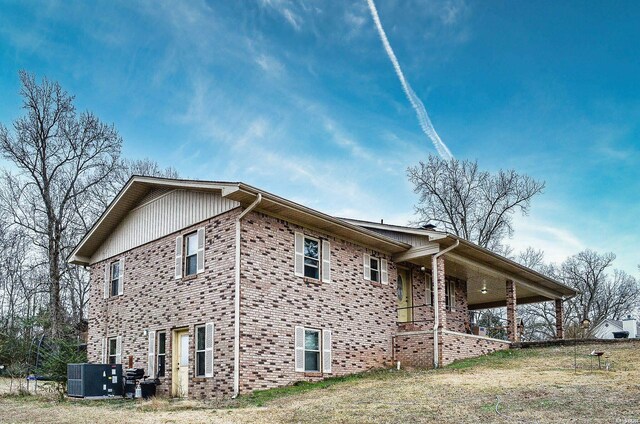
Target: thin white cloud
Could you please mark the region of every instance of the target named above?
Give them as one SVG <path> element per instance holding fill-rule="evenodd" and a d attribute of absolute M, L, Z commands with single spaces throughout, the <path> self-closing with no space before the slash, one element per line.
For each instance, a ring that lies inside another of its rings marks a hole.
<path fill-rule="evenodd" d="M 422 101 L 418 97 L 413 90 L 405 77 L 403 72 L 390 44 L 381 23 L 375 4 L 372 0 L 367 0 L 371 14 L 383 45 L 398 77 L 405 93 L 416 113 L 421 129 L 431 141 L 441 157 L 446 160 L 450 160 L 453 156 L 448 148 L 438 135 L 430 119 Z"/>
<path fill-rule="evenodd" d="M 274 10 L 282 16 L 294 30 L 299 31 L 302 29 L 303 20 L 300 16 L 291 9 L 295 6 L 291 2 L 283 0 L 261 0 L 259 4 L 263 7 L 267 7 Z"/>
<path fill-rule="evenodd" d="M 267 74 L 271 76 L 280 76 L 285 68 L 282 63 L 272 56 L 263 53 L 256 57 L 255 60 L 256 64 Z"/>
<path fill-rule="evenodd" d="M 544 251 L 546 261 L 558 263 L 588 247 L 586 243 L 579 237 L 572 232 L 564 228 L 559 227 L 551 221 L 543 218 L 515 215 L 514 218 L 514 237 L 506 242 L 517 252 L 526 250 L 527 246 Z"/>

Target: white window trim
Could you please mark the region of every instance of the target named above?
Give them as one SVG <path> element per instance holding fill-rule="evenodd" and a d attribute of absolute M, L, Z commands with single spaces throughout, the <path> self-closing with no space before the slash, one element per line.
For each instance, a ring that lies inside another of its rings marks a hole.
<path fill-rule="evenodd" d="M 119 344 L 121 344 L 121 336 L 113 336 L 105 338 L 106 343 L 105 358 L 105 364 L 109 364 L 112 356 L 114 359 L 114 363 L 117 364 L 122 363 L 118 360 L 121 359 L 121 352 L 119 352 Z M 112 354 L 111 347 L 111 342 L 115 340 L 115 349 Z"/>
<path fill-rule="evenodd" d="M 370 277 L 370 281 L 380 283 L 381 281 L 381 259 L 373 256 L 369 256 Z M 373 279 L 373 273 L 374 269 L 378 275 L 378 279 Z M 377 268 L 375 268 L 371 267 L 371 264 L 374 260 L 377 264 Z"/>
<path fill-rule="evenodd" d="M 304 327 L 304 339 L 306 342 L 306 332 L 313 332 L 317 333 L 318 337 L 318 350 L 307 349 L 305 344 L 303 351 L 304 353 L 304 372 L 311 373 L 317 373 L 322 372 L 322 330 L 315 328 L 308 327 Z M 318 354 L 318 370 L 306 370 L 306 352 L 314 352 Z"/>
<path fill-rule="evenodd" d="M 213 322 L 195 326 L 194 351 L 194 376 L 198 378 L 206 378 L 213 377 L 213 363 L 214 339 L 215 331 Z M 204 344 L 203 349 L 198 349 L 198 333 L 199 329 L 204 329 L 205 334 L 204 339 Z M 199 371 L 198 367 L 198 353 L 204 353 L 204 369 Z M 202 371 L 202 373 L 198 372 Z"/>
<path fill-rule="evenodd" d="M 331 245 L 330 241 L 325 239 L 308 235 L 301 232 L 295 232 L 294 247 L 294 274 L 299 277 L 320 281 L 327 283 L 331 283 Z M 308 258 L 317 261 L 318 278 L 309 277 L 305 276 L 305 270 L 306 264 L 304 260 Z M 314 241 L 318 244 L 318 257 L 314 258 L 305 255 L 304 247 L 306 239 Z"/>
<path fill-rule="evenodd" d="M 165 375 L 160 377 L 166 377 L 166 367 L 167 345 L 167 332 L 163 330 L 161 331 L 157 331 L 156 335 L 155 354 L 155 358 L 156 376 L 159 372 L 160 356 L 163 356 L 163 360 L 165 365 Z M 161 354 L 159 349 L 160 345 L 160 335 L 164 335 L 165 340 L 164 341 L 164 353 Z"/>
<path fill-rule="evenodd" d="M 151 378 L 155 378 L 157 373 L 156 366 L 156 331 L 150 330 L 148 333 L 148 364 L 147 375 Z"/>
<path fill-rule="evenodd" d="M 182 266 L 183 270 L 182 274 L 186 277 L 191 277 L 198 274 L 198 268 L 197 264 L 198 260 L 198 230 L 184 234 L 183 239 L 184 244 L 182 249 L 183 253 L 183 257 Z M 192 256 L 195 256 L 196 260 L 196 272 L 192 274 L 187 274 L 187 259 Z M 188 241 L 190 236 L 195 236 L 195 247 L 196 253 L 192 254 L 193 255 L 188 255 Z"/>
<path fill-rule="evenodd" d="M 445 282 L 448 288 L 448 296 L 446 300 L 446 305 L 447 309 L 451 310 L 455 310 L 455 290 L 456 284 L 454 280 L 447 279 Z"/>
<path fill-rule="evenodd" d="M 303 275 L 305 275 L 305 269 L 307 265 L 305 261 L 308 258 L 317 261 L 318 276 L 317 280 L 321 280 L 322 276 L 321 275 L 321 268 L 322 264 L 321 257 L 321 239 L 307 235 L 303 235 Z M 311 257 L 305 255 L 304 249 L 304 245 L 307 240 L 311 240 L 316 242 L 318 246 L 318 257 L 316 258 Z M 307 278 L 316 279 L 311 277 L 304 277 Z"/>
<path fill-rule="evenodd" d="M 204 352 L 205 358 L 205 364 L 206 362 L 206 328 L 205 324 L 195 326 L 194 343 L 194 376 L 197 378 L 201 378 L 205 377 L 205 370 L 202 370 L 202 374 L 199 373 L 198 364 L 198 353 Z M 198 332 L 202 328 L 205 333 L 205 346 L 203 346 L 203 349 L 198 349 Z M 205 367 L 206 369 L 206 364 Z"/>
<path fill-rule="evenodd" d="M 295 326 L 295 349 L 296 357 L 301 352 L 300 359 L 295 361 L 295 371 L 305 373 L 314 373 L 331 374 L 332 354 L 332 331 L 329 329 L 322 329 L 314 327 Z M 318 350 L 306 349 L 305 342 L 306 331 L 318 332 Z M 317 352 L 319 360 L 318 363 L 318 370 L 306 370 L 306 352 Z M 297 339 L 300 334 L 300 340 Z"/>
<path fill-rule="evenodd" d="M 430 273 L 424 273 L 425 282 L 426 288 L 427 286 L 426 295 L 426 299 L 425 303 L 430 306 L 433 306 L 433 281 Z"/>

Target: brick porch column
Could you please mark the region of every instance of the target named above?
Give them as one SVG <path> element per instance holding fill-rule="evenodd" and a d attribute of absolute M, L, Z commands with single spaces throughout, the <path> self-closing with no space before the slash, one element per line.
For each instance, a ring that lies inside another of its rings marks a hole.
<path fill-rule="evenodd" d="M 507 337 L 509 341 L 516 342 L 518 341 L 517 323 L 516 314 L 516 288 L 515 283 L 511 280 L 506 280 L 506 296 L 507 318 Z"/>
<path fill-rule="evenodd" d="M 446 303 L 445 273 L 445 264 L 444 255 L 437 258 L 437 268 L 438 290 L 438 302 L 439 324 L 439 329 L 446 329 L 447 314 Z"/>
<path fill-rule="evenodd" d="M 556 339 L 564 339 L 563 322 L 563 303 L 562 299 L 555 299 L 555 307 L 556 329 Z"/>

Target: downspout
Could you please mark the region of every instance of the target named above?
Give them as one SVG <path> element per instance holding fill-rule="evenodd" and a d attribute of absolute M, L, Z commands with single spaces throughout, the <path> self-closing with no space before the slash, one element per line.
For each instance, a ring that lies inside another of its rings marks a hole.
<path fill-rule="evenodd" d="M 434 324 L 433 329 L 434 351 L 433 364 L 434 362 L 434 368 L 438 368 L 439 364 L 438 339 L 439 313 L 438 278 L 437 259 L 441 256 L 457 247 L 459 244 L 459 240 L 456 240 L 455 244 L 433 255 L 432 256 L 432 279 L 434 298 Z"/>
<path fill-rule="evenodd" d="M 240 290 L 241 274 L 240 270 L 241 262 L 241 222 L 242 218 L 254 209 L 262 200 L 262 196 L 259 192 L 255 201 L 243 211 L 239 215 L 236 220 L 235 227 L 236 232 L 235 237 L 235 283 L 234 306 L 234 393 L 232 398 L 236 398 L 239 394 L 240 366 Z"/>

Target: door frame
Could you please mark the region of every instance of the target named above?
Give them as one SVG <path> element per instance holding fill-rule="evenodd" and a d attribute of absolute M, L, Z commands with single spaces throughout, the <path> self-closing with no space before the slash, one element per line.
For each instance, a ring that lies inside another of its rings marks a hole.
<path fill-rule="evenodd" d="M 413 307 L 414 303 L 413 294 L 413 280 L 412 269 L 408 267 L 402 266 L 397 266 L 397 279 L 402 271 L 406 277 L 406 282 L 403 278 L 403 284 L 407 284 L 408 289 L 407 298 L 407 307 L 412 309 L 406 309 L 407 313 L 407 322 L 412 322 L 414 318 L 414 312 Z M 397 313 L 396 318 L 400 324 L 401 323 L 398 319 L 399 317 L 399 313 Z M 398 300 L 396 295 L 396 302 L 399 306 Z"/>
<path fill-rule="evenodd" d="M 172 360 L 171 364 L 172 370 L 172 374 L 171 397 L 180 397 L 178 384 L 179 380 L 179 364 L 181 352 L 181 336 L 186 334 L 189 338 L 189 346 L 191 339 L 191 335 L 188 327 L 183 327 L 172 330 L 172 347 L 171 354 Z M 191 356 L 187 351 L 187 357 L 190 358 Z M 184 397 L 188 397 L 188 389 L 187 392 Z M 188 381 L 187 383 L 187 389 L 188 387 Z"/>

